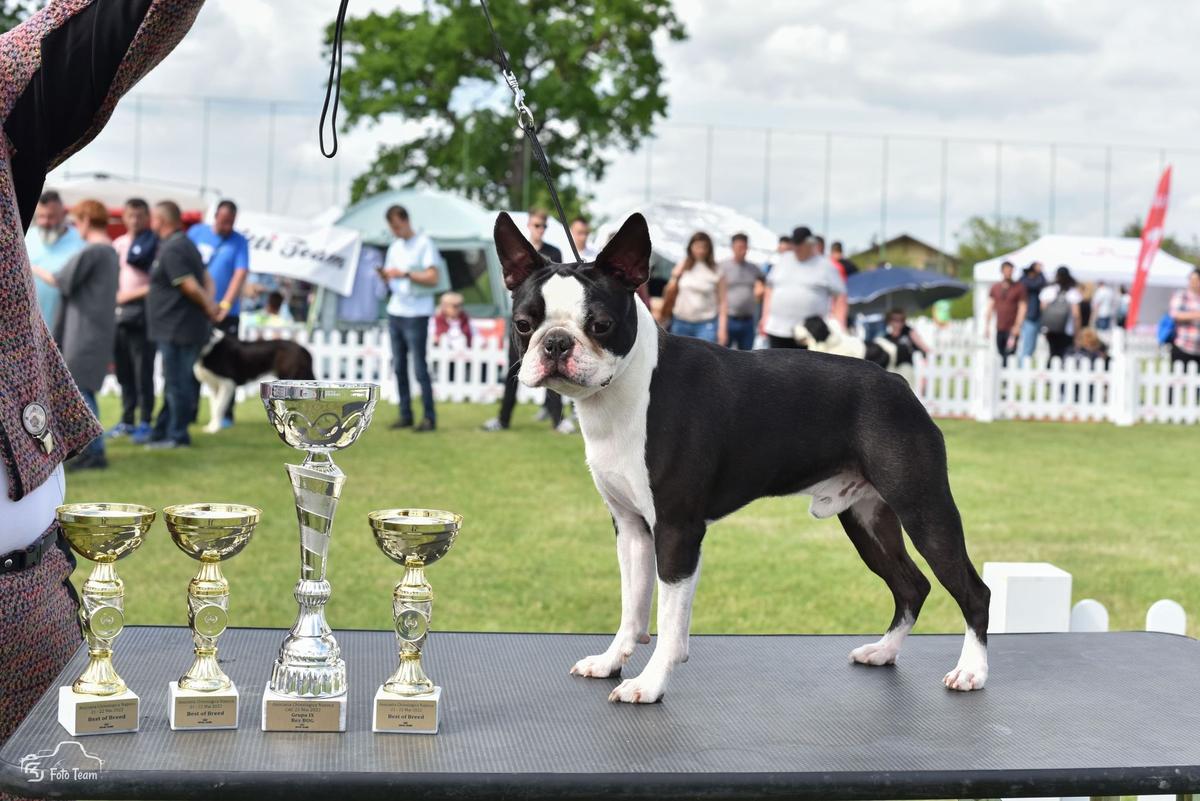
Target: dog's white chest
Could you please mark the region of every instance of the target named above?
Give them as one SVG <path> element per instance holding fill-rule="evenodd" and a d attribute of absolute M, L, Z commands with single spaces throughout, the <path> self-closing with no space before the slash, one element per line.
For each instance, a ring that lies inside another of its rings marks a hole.
<path fill-rule="evenodd" d="M 639 304 L 639 335 L 628 369 L 607 389 L 590 397 L 579 400 L 576 405 L 585 442 L 586 459 L 597 489 L 612 511 L 641 517 L 652 531 L 657 520 L 646 460 L 647 438 L 647 417 L 650 401 L 650 379 L 657 360 L 657 329 L 649 313 Z"/>

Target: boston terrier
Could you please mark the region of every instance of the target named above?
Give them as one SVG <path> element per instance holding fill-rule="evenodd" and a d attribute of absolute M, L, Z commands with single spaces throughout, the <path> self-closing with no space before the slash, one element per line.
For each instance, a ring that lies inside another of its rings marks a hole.
<path fill-rule="evenodd" d="M 613 518 L 623 591 L 619 629 L 606 652 L 578 660 L 570 673 L 591 678 L 617 675 L 638 643 L 649 643 L 648 619 L 656 577 L 659 595 L 657 645 L 642 674 L 619 683 L 609 700 L 650 704 L 662 698 L 672 671 L 687 659 L 691 608 L 700 573 L 702 542 L 708 525 L 762 496 L 812 495 L 810 511 L 815 518 L 837 517 L 867 566 L 884 580 L 894 597 L 895 613 L 883 638 L 853 650 L 849 659 L 868 666 L 894 663 L 931 586 L 906 552 L 901 526 L 959 606 L 968 627 L 958 664 L 943 679 L 946 688 L 965 691 L 982 688 L 987 678 L 986 637 L 990 594 L 968 558 L 960 517 L 950 490 L 943 436 L 904 380 L 862 360 L 800 350 L 737 351 L 663 332 L 634 292 L 649 276 L 651 245 L 646 220 L 635 213 L 595 258 L 585 264 L 554 264 L 541 257 L 503 212 L 493 230 L 506 285 L 513 295 L 512 327 L 522 359 L 518 377 L 529 387 L 547 387 L 574 399 L 594 482 Z"/>

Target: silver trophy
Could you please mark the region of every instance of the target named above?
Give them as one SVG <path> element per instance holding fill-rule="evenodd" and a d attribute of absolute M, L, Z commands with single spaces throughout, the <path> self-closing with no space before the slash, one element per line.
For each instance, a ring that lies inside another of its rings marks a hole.
<path fill-rule="evenodd" d="M 307 381 L 275 381 L 261 383 L 261 396 L 270 422 L 286 445 L 307 452 L 303 463 L 286 465 L 295 499 L 301 542 L 301 575 L 293 593 L 299 605 L 299 615 L 279 651 L 264 700 L 263 729 L 268 730 L 345 730 L 346 667 L 338 645 L 326 621 L 323 609 L 331 594 L 326 569 L 333 519 L 345 476 L 332 460 L 331 452 L 350 446 L 369 425 L 379 392 L 377 384 Z M 287 706 L 286 700 L 309 701 L 338 698 L 340 725 L 334 729 L 330 719 L 310 704 Z"/>

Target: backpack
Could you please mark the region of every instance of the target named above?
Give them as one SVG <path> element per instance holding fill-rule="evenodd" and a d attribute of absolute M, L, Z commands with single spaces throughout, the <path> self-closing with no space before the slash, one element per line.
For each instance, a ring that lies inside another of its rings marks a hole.
<path fill-rule="evenodd" d="M 1174 319 L 1169 312 L 1163 315 L 1158 324 L 1157 329 L 1157 340 L 1160 345 L 1168 345 L 1173 344 L 1176 334 L 1176 324 Z"/>
<path fill-rule="evenodd" d="M 1042 310 L 1042 325 L 1048 333 L 1059 334 L 1065 334 L 1072 314 L 1071 306 L 1067 299 L 1067 293 L 1060 288 L 1058 294 L 1052 302 Z"/>

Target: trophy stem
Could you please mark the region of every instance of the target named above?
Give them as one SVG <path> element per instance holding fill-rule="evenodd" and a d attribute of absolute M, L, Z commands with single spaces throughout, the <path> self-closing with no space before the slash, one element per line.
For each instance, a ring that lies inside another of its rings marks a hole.
<path fill-rule="evenodd" d="M 405 563 L 406 571 L 401 582 L 395 586 L 393 597 L 393 611 L 400 666 L 384 685 L 385 692 L 406 696 L 423 695 L 433 691 L 434 685 L 424 671 L 421 661 L 422 652 L 430 627 L 433 596 L 432 588 L 425 577 L 423 562 L 409 558 Z"/>
<path fill-rule="evenodd" d="M 128 688 L 112 664 L 112 646 L 124 623 L 123 609 L 124 585 L 111 561 L 96 562 L 83 586 L 79 614 L 82 632 L 88 646 L 89 660 L 85 669 L 72 686 L 74 693 L 101 696 L 120 695 Z"/>
<path fill-rule="evenodd" d="M 180 689 L 193 691 L 212 692 L 227 690 L 232 686 L 232 682 L 219 665 L 217 658 L 217 639 L 227 626 L 228 614 L 229 586 L 220 569 L 216 554 L 207 553 L 201 557 L 202 564 L 198 573 L 189 584 L 188 596 L 189 624 L 193 636 L 195 657 L 191 666 L 178 682 Z"/>
<path fill-rule="evenodd" d="M 303 697 L 335 697 L 346 692 L 346 671 L 339 647 L 325 619 L 324 608 L 331 594 L 331 587 L 325 576 L 333 520 L 345 476 L 326 452 L 309 452 L 301 465 L 286 465 L 293 489 L 300 533 L 301 555 L 301 574 L 293 592 L 299 606 L 297 619 L 282 645 L 272 673 L 270 690 L 285 695 Z"/>

